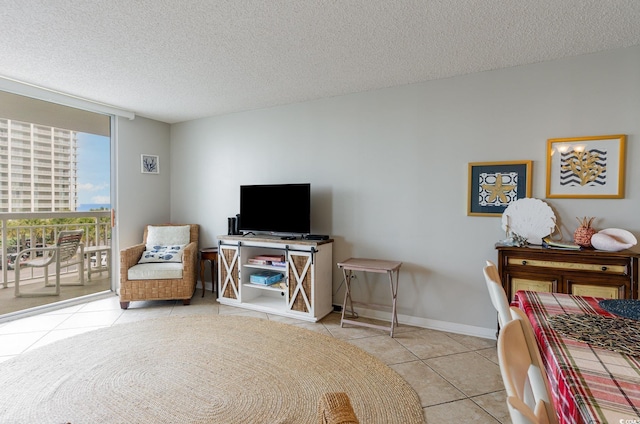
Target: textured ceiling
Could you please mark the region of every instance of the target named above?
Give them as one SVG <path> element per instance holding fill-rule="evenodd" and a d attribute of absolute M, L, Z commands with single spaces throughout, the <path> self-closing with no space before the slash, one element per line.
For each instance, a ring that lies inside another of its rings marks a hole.
<path fill-rule="evenodd" d="M 230 0 L 0 0 L 0 75 L 135 112 L 140 115 L 170 123 L 243 110 L 254 109 L 525 64 L 640 44 L 640 0 Z"/>

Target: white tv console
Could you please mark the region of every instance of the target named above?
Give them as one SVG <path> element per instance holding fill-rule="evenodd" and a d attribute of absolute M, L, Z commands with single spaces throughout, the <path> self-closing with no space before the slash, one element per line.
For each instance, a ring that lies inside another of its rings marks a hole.
<path fill-rule="evenodd" d="M 223 304 L 314 322 L 332 312 L 332 272 L 333 268 L 332 253 L 333 240 L 283 240 L 278 237 L 261 235 L 255 236 L 218 235 L 219 242 L 218 259 L 218 301 Z M 250 283 L 250 275 L 263 270 L 275 271 L 283 274 L 284 284 L 269 286 Z M 286 266 L 261 265 L 249 263 L 249 259 L 262 255 L 284 255 Z"/>

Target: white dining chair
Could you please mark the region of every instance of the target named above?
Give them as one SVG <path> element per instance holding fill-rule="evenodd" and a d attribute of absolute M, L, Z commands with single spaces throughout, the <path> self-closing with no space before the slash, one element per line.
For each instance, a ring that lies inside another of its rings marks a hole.
<path fill-rule="evenodd" d="M 531 414 L 537 419 L 532 423 L 545 423 L 556 424 L 558 421 L 551 397 L 545 371 L 533 332 L 527 336 L 528 331 L 527 326 L 528 321 L 524 314 L 519 314 L 517 308 L 511 308 L 515 318 L 502 327 L 498 339 L 498 356 L 501 373 L 508 398 L 513 397 L 517 398 L 521 403 L 507 399 L 507 402 L 513 422 L 529 422 L 521 420 L 523 416 L 531 420 Z M 533 337 L 533 344 L 529 339 Z"/>
<path fill-rule="evenodd" d="M 502 286 L 500 276 L 496 265 L 490 261 L 486 261 L 487 265 L 483 269 L 483 273 L 491 300 L 494 307 L 498 313 L 498 321 L 500 328 L 512 319 L 511 314 L 509 309 L 510 307 L 506 294 Z"/>
<path fill-rule="evenodd" d="M 536 405 L 536 409 L 533 410 L 518 398 L 514 396 L 509 396 L 507 399 L 507 406 L 510 416 L 512 424 L 547 424 L 543 410 L 544 406 L 544 402 L 538 402 Z"/>
<path fill-rule="evenodd" d="M 534 330 L 529 319 L 522 309 L 515 307 L 510 307 L 510 312 L 513 320 L 519 320 L 520 322 L 530 355 L 533 359 L 534 364 L 539 364 L 539 369 L 546 387 L 546 391 L 550 393 L 550 389 L 539 345 L 538 345 Z"/>

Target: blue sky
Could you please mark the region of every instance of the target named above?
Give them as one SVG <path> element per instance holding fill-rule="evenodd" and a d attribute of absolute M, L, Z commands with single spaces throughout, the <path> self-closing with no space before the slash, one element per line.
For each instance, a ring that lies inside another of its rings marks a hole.
<path fill-rule="evenodd" d="M 110 204 L 110 138 L 108 137 L 84 133 L 78 133 L 77 137 L 78 143 L 78 204 Z"/>

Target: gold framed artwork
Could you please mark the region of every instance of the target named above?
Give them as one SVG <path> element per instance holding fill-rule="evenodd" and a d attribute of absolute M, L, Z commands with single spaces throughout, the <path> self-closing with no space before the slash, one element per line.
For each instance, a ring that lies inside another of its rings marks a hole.
<path fill-rule="evenodd" d="M 509 204 L 520 198 L 531 197 L 532 175 L 532 161 L 508 161 L 504 162 L 476 162 L 468 164 L 469 183 L 468 204 L 467 216 L 489 216 L 500 217 Z"/>
<path fill-rule="evenodd" d="M 604 135 L 599 136 L 547 139 L 547 169 L 546 198 L 624 198 L 625 158 L 626 135 Z"/>

